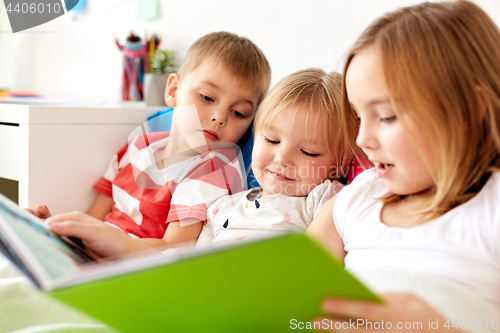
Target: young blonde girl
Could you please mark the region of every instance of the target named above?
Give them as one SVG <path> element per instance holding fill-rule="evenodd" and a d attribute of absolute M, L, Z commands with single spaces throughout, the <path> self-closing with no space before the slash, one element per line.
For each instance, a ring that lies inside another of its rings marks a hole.
<path fill-rule="evenodd" d="M 373 22 L 363 33 L 349 52 L 345 66 L 342 117 L 347 136 L 357 134 L 356 144 L 376 167 L 360 175 L 326 205 L 308 231 L 344 260 L 346 268 L 353 271 L 372 269 L 409 272 L 414 276 L 423 276 L 444 280 L 446 286 L 455 286 L 474 296 L 494 310 L 500 309 L 500 142 L 500 31 L 490 18 L 476 5 L 465 0 L 443 3 L 426 3 L 392 12 Z M 362 318 L 373 321 L 391 321 L 393 330 L 402 319 L 422 321 L 426 330 L 430 320 L 440 322 L 438 330 L 448 330 L 444 325 L 453 313 L 447 310 L 457 308 L 455 295 L 442 293 L 437 298 L 446 299 L 448 303 L 431 302 L 432 296 L 421 293 L 418 285 L 405 286 L 428 301 L 424 301 L 411 294 L 389 294 L 385 305 L 329 299 L 322 304 L 332 323 L 326 329 L 330 330 L 344 321 L 338 318 Z M 478 329 L 479 324 L 475 322 L 465 328 L 472 331 Z M 366 324 L 356 331 L 371 330 Z"/>
<path fill-rule="evenodd" d="M 252 169 L 261 187 L 219 199 L 207 210 L 207 222 L 202 231 L 197 246 L 242 242 L 275 235 L 289 231 L 305 231 L 324 204 L 344 186 L 336 180 L 346 177 L 351 156 L 345 148 L 344 138 L 337 129 L 340 122 L 341 76 L 337 73 L 328 74 L 321 70 L 312 68 L 296 72 L 282 79 L 271 91 L 262 102 L 255 119 L 255 140 L 252 156 Z"/>

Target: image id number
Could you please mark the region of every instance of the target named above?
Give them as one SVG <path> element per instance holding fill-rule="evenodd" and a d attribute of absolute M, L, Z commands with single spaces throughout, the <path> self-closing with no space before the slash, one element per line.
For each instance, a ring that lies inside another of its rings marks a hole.
<path fill-rule="evenodd" d="M 481 328 L 490 329 L 499 329 L 499 323 L 497 319 L 490 320 L 488 319 L 479 319 L 475 320 L 471 319 L 470 320 L 462 319 L 460 320 L 456 319 L 455 321 L 447 320 L 443 327 L 450 329 L 483 329 Z"/>
<path fill-rule="evenodd" d="M 5 10 L 9 13 L 15 12 L 16 13 L 44 13 L 44 12 L 49 13 L 57 13 L 61 12 L 62 8 L 60 3 L 47 4 L 39 3 L 17 3 L 13 9 L 12 7 L 12 3 L 10 3 Z"/>

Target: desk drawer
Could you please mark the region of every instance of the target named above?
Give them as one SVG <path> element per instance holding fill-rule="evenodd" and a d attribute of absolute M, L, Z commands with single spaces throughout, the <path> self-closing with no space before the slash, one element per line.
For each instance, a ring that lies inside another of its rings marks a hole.
<path fill-rule="evenodd" d="M 0 177 L 19 181 L 21 165 L 23 160 L 23 154 L 21 150 L 21 127 L 8 124 L 0 123 Z"/>

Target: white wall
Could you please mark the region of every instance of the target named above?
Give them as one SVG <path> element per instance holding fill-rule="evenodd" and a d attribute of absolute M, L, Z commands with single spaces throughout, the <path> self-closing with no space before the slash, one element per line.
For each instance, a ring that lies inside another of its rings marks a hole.
<path fill-rule="evenodd" d="M 298 69 L 315 66 L 328 70 L 341 70 L 344 54 L 359 34 L 371 21 L 385 12 L 403 6 L 422 2 L 418 0 L 281 0 L 246 0 L 242 1 L 226 0 L 160 0 L 161 18 L 148 22 L 140 22 L 135 19 L 136 0 L 88 0 L 88 12 L 76 18 L 70 13 L 45 24 L 26 31 L 12 34 L 3 2 L 0 2 L 0 86 L 18 90 L 32 90 L 47 97 L 69 99 L 88 102 L 115 101 L 119 99 L 121 58 L 113 40 L 117 36 L 122 42 L 131 29 L 139 35 L 158 33 L 163 37 L 162 47 L 175 49 L 182 58 L 190 44 L 203 35 L 215 31 L 225 30 L 250 38 L 263 50 L 271 65 L 273 72 L 273 84 L 286 75 Z M 496 22 L 500 25 L 500 0 L 475 0 Z"/>

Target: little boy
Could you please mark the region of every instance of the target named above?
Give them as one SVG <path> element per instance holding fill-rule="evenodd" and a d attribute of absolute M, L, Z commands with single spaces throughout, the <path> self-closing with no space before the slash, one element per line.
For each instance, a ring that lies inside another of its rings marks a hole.
<path fill-rule="evenodd" d="M 225 32 L 207 34 L 198 40 L 190 47 L 178 74 L 171 74 L 168 79 L 165 95 L 167 105 L 174 108 L 171 131 L 137 136 L 114 156 L 106 173 L 93 187 L 100 192 L 86 214 L 99 220 L 103 220 L 132 237 L 143 238 L 146 245 L 156 247 L 196 240 L 202 228 L 202 223 L 206 218 L 206 207 L 230 189 L 243 189 L 238 162 L 233 149 L 219 149 L 214 153 L 213 148 L 223 142 L 237 143 L 251 124 L 257 107 L 270 85 L 270 67 L 263 53 L 250 40 Z M 153 150 L 155 163 L 146 167 L 140 157 L 148 154 Z M 38 206 L 34 214 L 42 218 L 51 216 L 46 207 Z M 198 126 L 189 125 L 191 117 L 199 119 Z M 72 213 L 68 215 L 68 222 L 77 217 Z M 92 219 L 81 214 L 77 219 Z M 209 149 L 193 149 L 203 145 Z"/>

